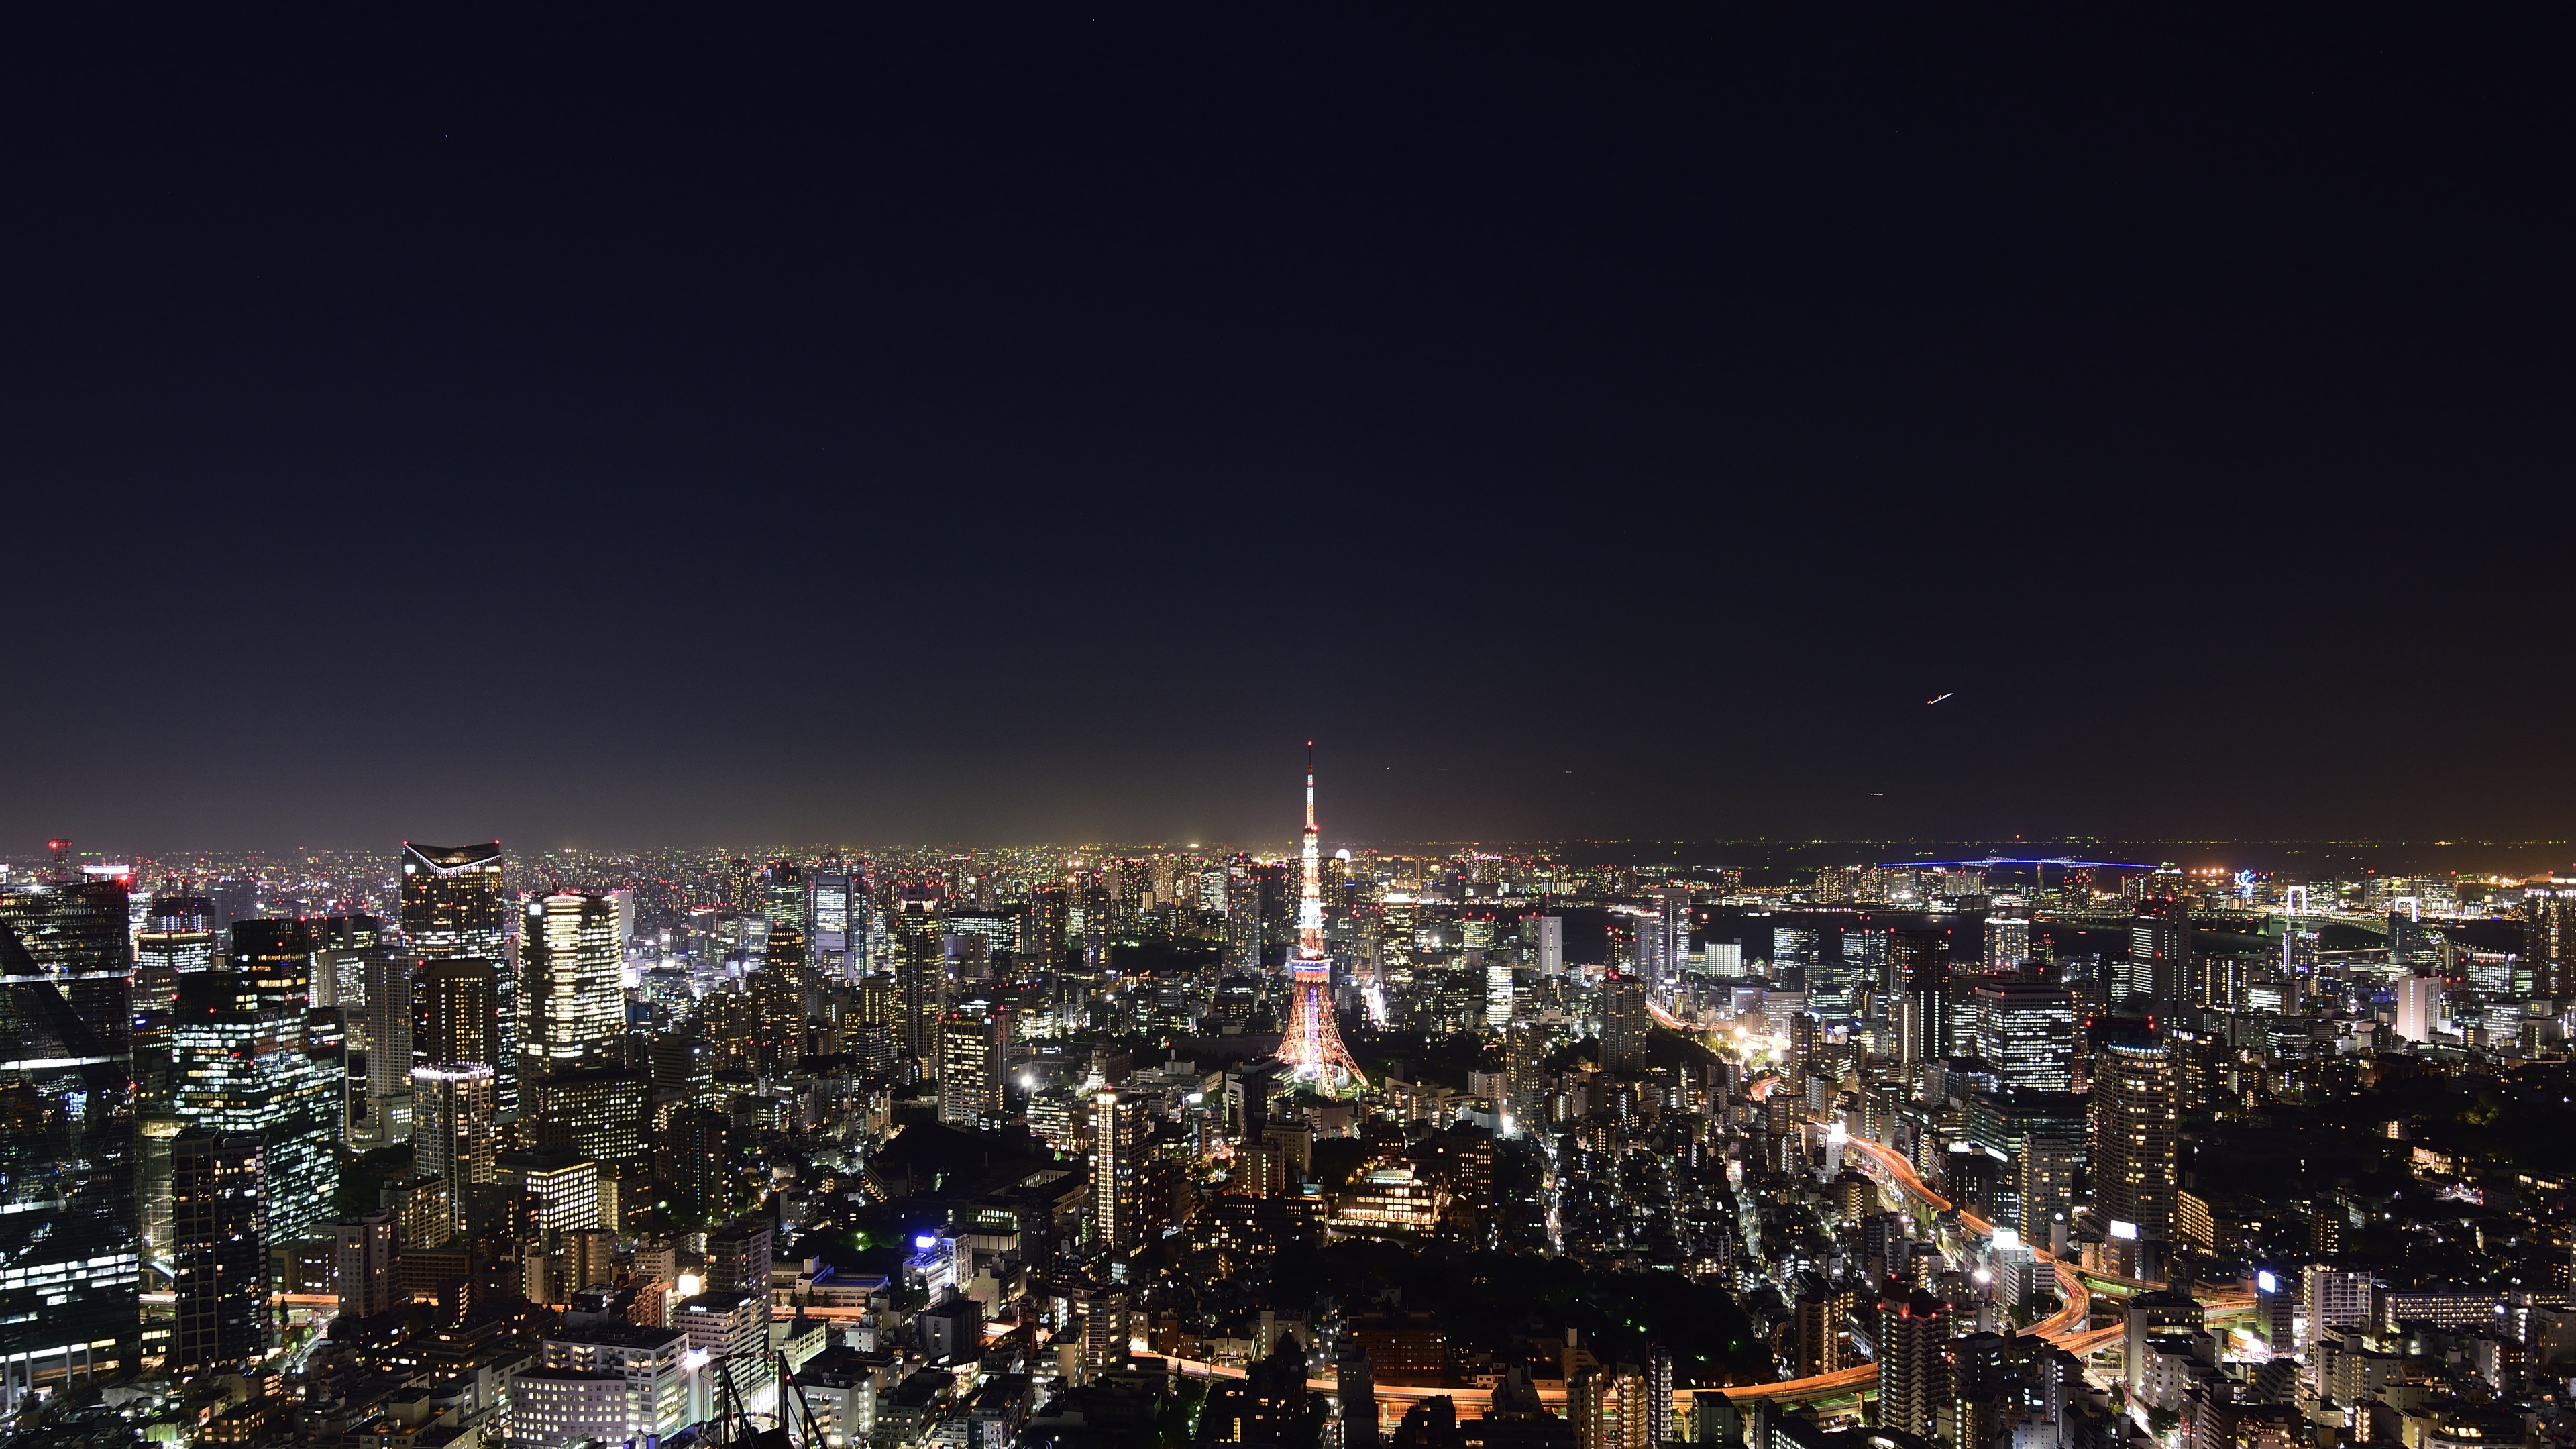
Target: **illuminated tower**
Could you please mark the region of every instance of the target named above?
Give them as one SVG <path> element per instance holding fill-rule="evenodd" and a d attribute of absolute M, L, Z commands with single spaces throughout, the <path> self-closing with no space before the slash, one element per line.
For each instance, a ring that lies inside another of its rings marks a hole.
<path fill-rule="evenodd" d="M 1319 837 L 1315 818 L 1313 773 L 1310 742 L 1297 940 L 1289 965 L 1291 981 L 1291 1015 L 1276 1059 L 1290 1067 L 1295 1077 L 1330 1095 L 1365 1088 L 1366 1080 L 1340 1038 L 1330 990 L 1330 964 L 1323 951 L 1323 923 L 1319 884 Z"/>

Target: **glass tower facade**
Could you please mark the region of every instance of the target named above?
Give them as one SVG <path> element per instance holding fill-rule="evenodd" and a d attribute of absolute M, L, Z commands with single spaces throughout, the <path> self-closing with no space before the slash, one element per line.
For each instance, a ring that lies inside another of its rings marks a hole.
<path fill-rule="evenodd" d="M 498 1110 L 510 1118 L 516 1115 L 519 1020 L 514 973 L 509 967 L 503 854 L 498 841 L 451 848 L 405 842 L 400 856 L 399 921 L 410 953 L 422 962 L 481 961 L 492 967 L 497 1040 L 489 1056 L 467 1058 L 494 1068 Z"/>
<path fill-rule="evenodd" d="M 0 895 L 0 1128 L 0 1279 L 0 1411 L 13 1410 L 33 1387 L 104 1373 L 140 1355 L 140 1243 L 130 968 L 123 882 L 92 881 L 37 886 Z"/>

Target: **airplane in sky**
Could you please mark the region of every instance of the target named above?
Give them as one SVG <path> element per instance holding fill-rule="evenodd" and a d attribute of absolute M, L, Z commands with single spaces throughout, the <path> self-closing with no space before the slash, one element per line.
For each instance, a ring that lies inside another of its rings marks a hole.
<path fill-rule="evenodd" d="M 1932 699 L 1926 701 L 1926 705 L 1936 705 L 1954 696 L 1955 691 L 1943 693 Z"/>

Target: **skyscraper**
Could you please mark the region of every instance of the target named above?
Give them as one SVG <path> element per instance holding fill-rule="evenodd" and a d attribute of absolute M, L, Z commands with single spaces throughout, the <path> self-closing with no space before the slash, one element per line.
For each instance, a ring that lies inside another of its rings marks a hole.
<path fill-rule="evenodd" d="M 1908 929 L 1888 932 L 1888 962 L 1902 1006 L 1907 1060 L 1940 1060 L 1956 1053 L 1952 1038 L 1951 985 L 1947 936 L 1936 930 Z"/>
<path fill-rule="evenodd" d="M 1877 1359 L 1880 1396 L 1879 1425 L 1930 1440 L 1937 1436 L 1939 1411 L 1949 1392 L 1952 1319 L 1948 1304 L 1920 1289 L 1904 1295 L 1892 1294 L 1881 1301 Z"/>
<path fill-rule="evenodd" d="M 2141 1237 L 2163 1237 L 2169 1233 L 2173 1217 L 2178 1107 L 2177 1070 L 2170 1042 L 2106 1042 L 2096 1060 L 2092 1092 L 2092 1170 L 2097 1203 L 2106 1221 L 2131 1224 Z"/>
<path fill-rule="evenodd" d="M 1123 1102 L 1114 1091 L 1102 1091 L 1093 1098 L 1091 1161 L 1094 1241 L 1102 1248 L 1115 1253 L 1133 1244 L 1137 1229 L 1137 1168 L 1136 1113 L 1133 1104 Z"/>
<path fill-rule="evenodd" d="M 2397 982 L 2394 1034 L 2408 1042 L 2427 1043 L 2434 1040 L 2441 1019 L 2442 983 L 2439 977 L 2423 974 L 2409 974 Z"/>
<path fill-rule="evenodd" d="M 493 1067 L 502 1042 L 499 1018 L 498 968 L 493 961 L 478 959 L 428 961 L 419 967 L 412 980 L 414 1027 L 412 1042 L 414 1062 L 440 1066 L 472 1063 Z"/>
<path fill-rule="evenodd" d="M 413 1154 L 416 1171 L 448 1181 L 451 1200 L 460 1216 L 471 1199 L 473 1185 L 495 1181 L 497 1132 L 494 1072 L 484 1063 L 416 1067 L 412 1073 L 414 1104 Z"/>
<path fill-rule="evenodd" d="M 314 935 L 306 922 L 296 919 L 258 918 L 233 923 L 229 935 L 228 967 L 257 998 L 260 1007 L 301 1015 L 311 1004 L 310 980 L 315 949 Z"/>
<path fill-rule="evenodd" d="M 122 929 L 95 950 L 58 954 L 61 965 L 37 961 L 19 934 L 18 925 L 50 914 L 49 903 L 25 898 L 42 893 L 56 906 L 83 912 L 94 902 L 40 888 L 1 896 L 9 918 L 0 920 L 0 1099 L 9 1102 L 9 1120 L 0 1137 L 0 1273 L 5 1273 L 8 1310 L 0 1316 L 0 1412 L 13 1411 L 33 1386 L 77 1374 L 105 1373 L 140 1352 L 138 1301 L 141 1265 L 137 1220 L 136 1120 L 128 1035 L 115 1029 L 127 1016 Z M 93 1020 L 75 1003 L 85 1003 L 103 1019 Z"/>
<path fill-rule="evenodd" d="M 237 972 L 208 972 L 184 978 L 173 1027 L 175 1111 L 187 1126 L 227 1136 L 255 1136 L 261 1141 L 265 1184 L 261 1199 L 263 1237 L 273 1249 L 300 1243 L 310 1225 L 325 1216 L 338 1187 L 336 1147 L 341 1136 L 341 1070 L 337 1062 L 307 1052 L 302 1009 L 269 1004 L 278 977 L 248 978 Z"/>
<path fill-rule="evenodd" d="M 1668 986 L 1682 977 L 1689 955 L 1691 930 L 1693 922 L 1690 891 L 1678 885 L 1658 888 L 1654 895 L 1662 954 L 1650 979 L 1660 985 Z"/>
<path fill-rule="evenodd" d="M 941 1025 L 939 1116 L 942 1123 L 971 1130 L 998 1123 L 1004 1103 L 1001 1076 L 1001 1045 L 996 1018 L 983 1011 L 950 1014 Z"/>
<path fill-rule="evenodd" d="M 1642 1065 L 1645 1059 L 1649 1025 L 1645 982 L 1632 975 L 1617 972 L 1605 978 L 1600 991 L 1602 1066 L 1612 1069 Z"/>
<path fill-rule="evenodd" d="M 1563 918 L 1555 915 L 1544 915 L 1537 918 L 1538 931 L 1536 951 L 1539 972 L 1543 978 L 1554 979 L 1564 974 L 1563 943 Z"/>
<path fill-rule="evenodd" d="M 2069 1090 L 2076 1031 L 2073 1001 L 2065 988 L 2049 983 L 1990 978 L 1975 982 L 1970 993 L 1970 1015 L 1975 1035 L 1972 1051 L 1995 1066 L 2003 1083 L 2013 1087 L 2056 1092 Z"/>
<path fill-rule="evenodd" d="M 172 1146 L 173 1245 L 176 1310 L 172 1366 L 183 1375 L 247 1363 L 265 1351 L 268 1333 L 268 1258 L 264 1204 L 266 1177 L 261 1139 L 254 1135 L 230 1135 L 200 1128 L 181 1132 Z"/>
<path fill-rule="evenodd" d="M 2522 906 L 2524 954 L 2532 976 L 2532 995 L 2539 997 L 2576 996 L 2576 877 L 2553 875 L 2525 882 Z"/>
<path fill-rule="evenodd" d="M 521 1082 L 533 1099 L 551 1072 L 618 1060 L 625 1027 L 615 903 L 606 893 L 563 891 L 528 900 L 521 930 L 519 987 Z"/>
<path fill-rule="evenodd" d="M 2190 902 L 2179 894 L 2152 894 L 2141 897 L 2130 922 L 2130 947 L 2128 969 L 2122 983 L 2124 996 L 2144 997 L 2162 1006 L 2188 998 L 2193 931 Z"/>
<path fill-rule="evenodd" d="M 497 1107 L 504 1115 L 515 1116 L 518 1104 L 517 1081 L 519 1025 L 514 974 L 508 969 L 506 936 L 510 917 L 504 897 L 504 865 L 499 842 L 459 847 L 441 847 L 405 842 L 400 857 L 400 924 L 410 952 L 423 961 L 483 961 L 493 968 L 496 1037 L 488 1056 L 468 1058 L 494 1067 Z"/>
<path fill-rule="evenodd" d="M 809 876 L 807 911 L 809 953 L 816 969 L 835 981 L 853 981 L 864 973 L 864 921 L 855 919 L 856 895 L 851 875 L 826 870 Z"/>

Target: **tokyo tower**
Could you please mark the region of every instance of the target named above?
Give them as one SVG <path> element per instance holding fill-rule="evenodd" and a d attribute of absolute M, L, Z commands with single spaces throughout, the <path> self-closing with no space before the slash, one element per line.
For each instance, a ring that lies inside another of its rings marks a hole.
<path fill-rule="evenodd" d="M 1306 817 L 1302 845 L 1302 869 L 1297 946 L 1289 962 L 1291 998 L 1289 1020 L 1276 1059 L 1289 1067 L 1294 1078 L 1330 1096 L 1362 1090 L 1368 1083 L 1340 1037 L 1330 989 L 1330 964 L 1323 952 L 1318 830 L 1316 826 L 1312 745 L 1309 740 L 1309 766 L 1306 782 Z"/>

